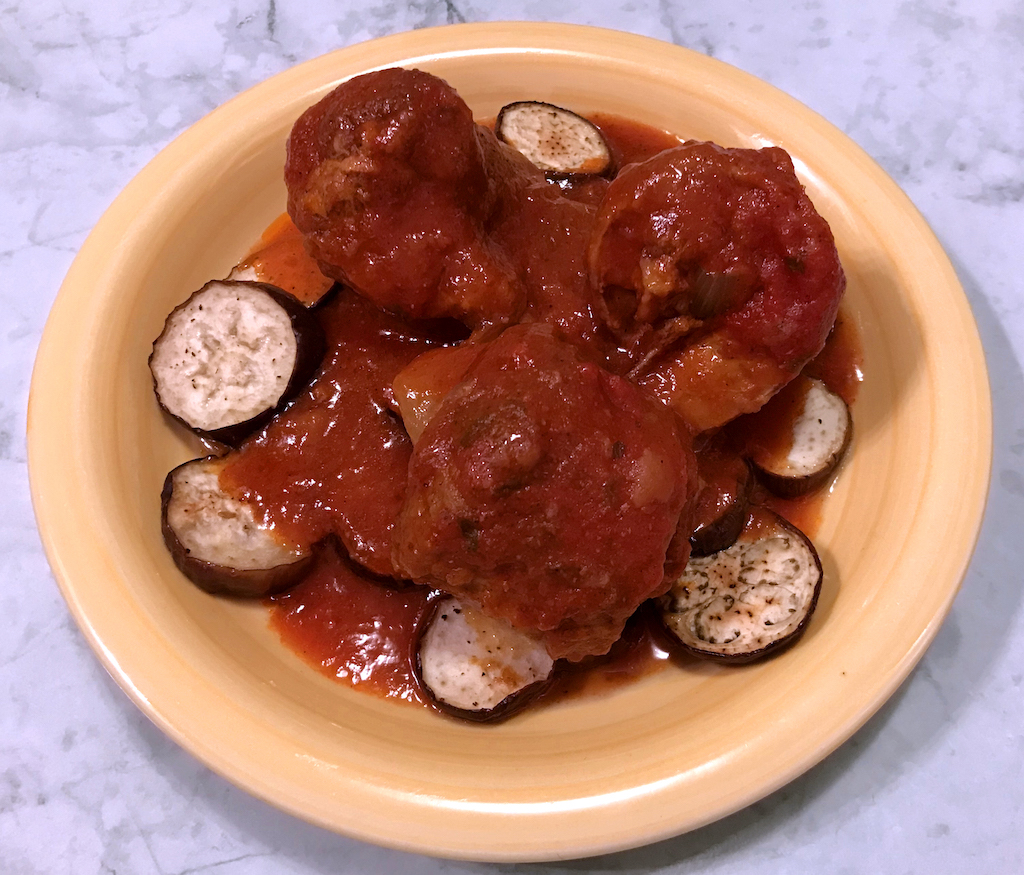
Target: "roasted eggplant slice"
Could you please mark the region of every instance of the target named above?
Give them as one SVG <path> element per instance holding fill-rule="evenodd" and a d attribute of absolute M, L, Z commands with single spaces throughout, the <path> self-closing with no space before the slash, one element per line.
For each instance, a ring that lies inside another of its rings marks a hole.
<path fill-rule="evenodd" d="M 759 478 L 769 490 L 782 497 L 794 497 L 811 491 L 823 485 L 835 471 L 849 446 L 852 434 L 852 420 L 847 403 L 819 380 L 800 375 L 773 398 L 752 418 L 748 454 Z"/>
<path fill-rule="evenodd" d="M 186 462 L 167 474 L 162 492 L 162 529 L 165 542 L 177 566 L 194 583 L 208 592 L 248 597 L 258 597 L 285 589 L 297 582 L 310 570 L 314 557 L 312 550 L 288 543 L 273 529 L 266 526 L 257 519 L 252 507 L 226 494 L 219 486 L 219 475 L 224 458 L 207 457 Z"/>
<path fill-rule="evenodd" d="M 444 597 L 423 627 L 417 651 L 417 673 L 423 687 L 439 709 L 452 715 L 476 721 L 491 721 L 506 718 L 529 702 L 545 689 L 553 675 L 554 663 L 542 643 L 526 635 L 505 622 L 488 617 L 475 608 L 450 597 Z"/>
<path fill-rule="evenodd" d="M 149 362 L 159 403 L 174 417 L 203 436 L 234 445 L 265 422 L 310 381 L 327 349 L 323 331 L 313 314 L 292 296 L 272 285 L 255 282 L 221 280 L 208 283 L 168 315 L 163 331 L 154 343 Z"/>
<path fill-rule="evenodd" d="M 699 656 L 746 663 L 768 655 L 794 642 L 806 627 L 816 605 L 822 581 L 822 566 L 812 543 L 802 532 L 774 512 L 761 507 L 752 511 L 742 534 L 730 548 L 708 556 L 692 558 L 682 576 L 659 601 L 665 626 L 686 651 Z"/>
<path fill-rule="evenodd" d="M 612 155 L 609 145 L 596 125 L 572 111 L 547 103 L 532 101 L 521 101 L 505 105 L 498 115 L 495 128 L 498 138 L 519 151 L 536 166 L 552 177 L 609 174 L 612 169 Z"/>
<path fill-rule="evenodd" d="M 690 543 L 692 556 L 705 556 L 727 548 L 734 543 L 742 531 L 748 514 L 751 479 L 750 468 L 742 458 L 722 452 L 710 451 L 698 455 L 698 469 L 702 484 L 696 502 Z"/>

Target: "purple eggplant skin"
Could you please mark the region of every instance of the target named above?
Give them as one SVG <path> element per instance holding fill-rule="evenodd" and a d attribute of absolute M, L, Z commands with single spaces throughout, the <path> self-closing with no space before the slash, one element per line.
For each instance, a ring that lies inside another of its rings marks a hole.
<path fill-rule="evenodd" d="M 770 538 L 776 533 L 786 536 L 803 545 L 810 561 L 810 572 L 814 582 L 804 602 L 802 615 L 797 624 L 782 637 L 777 638 L 762 646 L 754 646 L 738 652 L 724 652 L 711 646 L 704 646 L 683 640 L 669 619 L 672 612 L 676 583 L 668 593 L 658 600 L 666 632 L 676 651 L 682 655 L 694 656 L 725 664 L 742 665 L 777 655 L 795 644 L 804 633 L 815 610 L 822 586 L 823 572 L 820 558 L 810 539 L 800 530 L 775 512 L 762 507 L 752 508 L 745 528 L 739 540 L 749 542 Z M 725 588 L 732 589 L 738 583 L 734 581 Z M 724 596 L 731 599 L 733 594 L 727 591 Z M 734 604 L 728 604 L 725 613 L 732 608 Z M 703 557 L 699 562 L 712 557 Z M 758 531 L 762 537 L 755 537 Z"/>
<path fill-rule="evenodd" d="M 495 121 L 494 130 L 498 139 L 516 149 L 514 141 L 505 134 L 507 120 L 510 114 L 525 107 L 535 108 L 539 111 L 572 116 L 589 129 L 602 143 L 605 153 L 604 163 L 595 169 L 573 170 L 561 170 L 556 168 L 542 167 L 546 178 L 552 181 L 569 181 L 598 176 L 609 178 L 613 177 L 617 171 L 614 155 L 610 146 L 603 134 L 595 124 L 579 114 L 560 106 L 540 101 L 518 101 L 502 106 Z"/>
<path fill-rule="evenodd" d="M 458 719 L 480 724 L 495 724 L 503 722 L 521 712 L 547 692 L 554 682 L 554 676 L 544 681 L 539 681 L 512 694 L 492 709 L 486 710 L 466 710 L 457 708 L 437 699 L 421 681 L 420 686 L 430 706 L 439 712 Z M 417 655 L 417 673 L 419 668 Z"/>
<path fill-rule="evenodd" d="M 421 657 L 421 640 L 450 597 L 443 594 L 434 603 L 432 609 L 424 615 L 414 636 L 413 655 L 414 674 L 417 684 L 428 704 L 438 712 L 454 718 L 479 724 L 494 724 L 501 723 L 519 713 L 542 697 L 551 689 L 558 675 L 559 661 L 547 677 L 522 688 L 507 696 L 492 708 L 475 710 L 458 708 L 439 698 L 423 679 L 423 669 Z"/>
<path fill-rule="evenodd" d="M 753 476 L 746 461 L 740 461 L 734 489 L 720 490 L 719 494 L 725 494 L 727 501 L 725 507 L 718 510 L 715 514 L 698 520 L 690 537 L 691 556 L 695 557 L 706 556 L 728 548 L 735 542 L 743 530 L 748 514 Z M 717 489 L 716 484 L 708 484 L 704 489 Z"/>
<path fill-rule="evenodd" d="M 198 558 L 184 545 L 169 520 L 169 510 L 174 490 L 175 475 L 190 465 L 206 462 L 216 465 L 222 459 L 210 456 L 183 463 L 167 474 L 161 492 L 161 529 L 165 544 L 176 566 L 194 584 L 207 593 L 245 598 L 259 598 L 283 591 L 297 584 L 311 572 L 318 557 L 315 546 L 295 561 L 265 568 L 239 569 Z"/>
<path fill-rule="evenodd" d="M 327 351 L 326 336 L 313 308 L 308 308 L 292 295 L 276 286 L 267 283 L 242 280 L 217 280 L 205 285 L 172 311 L 166 319 L 164 329 L 154 342 L 149 361 L 152 374 L 154 357 L 157 346 L 168 330 L 172 317 L 215 283 L 224 286 L 240 285 L 261 290 L 281 307 L 289 318 L 296 343 L 296 353 L 291 375 L 285 388 L 275 404 L 257 412 L 252 417 L 217 428 L 209 429 L 200 428 L 168 409 L 161 396 L 157 376 L 153 374 L 154 393 L 161 408 L 173 419 L 203 439 L 235 448 L 246 438 L 264 426 L 310 383 L 317 372 Z"/>

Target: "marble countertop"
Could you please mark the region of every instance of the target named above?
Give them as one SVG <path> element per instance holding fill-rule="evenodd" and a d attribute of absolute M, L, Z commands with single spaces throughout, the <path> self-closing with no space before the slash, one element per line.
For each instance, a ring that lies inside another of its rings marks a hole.
<path fill-rule="evenodd" d="M 869 724 L 821 764 L 762 802 L 701 830 L 649 847 L 590 860 L 529 867 L 539 872 L 792 873 L 961 873 L 969 868 L 1001 873 L 1024 872 L 1024 616 L 1021 585 L 1024 562 L 1024 299 L 1019 262 L 1024 243 L 1024 8 L 1013 0 L 955 0 L 750 2 L 746 0 L 561 0 L 484 3 L 467 0 L 304 4 L 257 0 L 175 0 L 118 4 L 94 0 L 41 0 L 7 4 L 0 13 L 0 494 L 0 870 L 6 873 L 281 873 L 510 871 L 525 867 L 448 862 L 376 848 L 305 825 L 236 789 L 181 750 L 138 712 L 93 656 L 62 601 L 38 540 L 27 483 L 26 408 L 33 358 L 50 307 L 79 245 L 118 191 L 175 135 L 236 93 L 294 64 L 345 45 L 409 29 L 457 22 L 514 19 L 564 21 L 629 30 L 696 49 L 765 79 L 813 108 L 864 147 L 909 194 L 948 251 L 973 308 L 988 359 L 994 400 L 994 468 L 987 515 L 974 559 L 949 617 L 916 670 Z"/>

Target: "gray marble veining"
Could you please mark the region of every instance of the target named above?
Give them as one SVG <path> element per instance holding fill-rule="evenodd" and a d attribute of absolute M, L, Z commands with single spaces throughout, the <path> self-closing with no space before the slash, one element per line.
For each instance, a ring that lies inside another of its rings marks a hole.
<path fill-rule="evenodd" d="M 414 28 L 464 22 L 513 19 L 565 21 L 627 30 L 678 43 L 740 67 L 798 98 L 850 135 L 895 178 L 926 217 L 952 258 L 975 312 L 990 365 L 995 411 L 994 474 L 986 521 L 962 594 L 920 667 L 863 730 L 807 775 L 746 810 L 689 835 L 637 851 L 529 869 L 542 872 L 789 873 L 958 873 L 979 867 L 994 873 L 1024 872 L 1024 624 L 1021 607 L 1024 501 L 1024 298 L 1020 265 L 1024 234 L 1024 7 L 1018 0 L 955 0 L 750 2 L 746 0 L 561 0 L 472 3 L 459 0 L 304 4 L 282 0 L 147 0 L 129 5 L 95 0 L 15 0 L 0 9 L 0 494 L 0 869 L 3 873 L 112 872 L 140 875 L 374 872 L 412 873 L 518 871 L 527 867 L 453 863 L 388 851 L 326 833 L 281 814 L 212 774 L 151 726 L 104 673 L 71 620 L 48 569 L 31 514 L 24 435 L 31 364 L 47 313 L 78 246 L 119 190 L 172 138 L 228 98 L 291 65 L 354 42 Z"/>

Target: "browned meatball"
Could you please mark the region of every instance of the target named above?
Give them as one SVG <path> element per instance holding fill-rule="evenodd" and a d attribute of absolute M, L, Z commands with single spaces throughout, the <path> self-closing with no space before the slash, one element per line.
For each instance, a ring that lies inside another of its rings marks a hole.
<path fill-rule="evenodd" d="M 720 425 L 739 414 L 756 410 L 820 351 L 835 318 L 846 282 L 828 223 L 816 212 L 795 173 L 791 159 L 783 149 L 728 149 L 712 143 L 689 142 L 625 169 L 612 183 L 601 206 L 591 250 L 591 271 L 608 319 L 634 351 L 633 377 L 680 413 L 698 431 Z"/>
<path fill-rule="evenodd" d="M 504 251 L 490 240 L 491 229 L 514 190 L 544 177 L 527 160 L 496 140 L 491 132 L 475 124 L 470 109 L 445 81 L 417 70 L 386 69 L 347 80 L 303 114 L 292 129 L 285 170 L 289 213 L 324 273 L 348 284 L 383 308 L 418 318 L 452 316 L 472 326 L 516 320 L 526 305 L 525 292 Z"/>
<path fill-rule="evenodd" d="M 575 660 L 606 652 L 640 603 L 665 590 L 666 552 L 691 493 L 694 464 L 687 437 L 673 413 L 631 383 L 586 360 L 549 325 L 531 324 L 511 327 L 487 347 L 429 421 L 413 452 L 407 497 L 396 527 L 395 565 L 415 580 L 435 585 L 541 637 L 552 656 Z"/>

